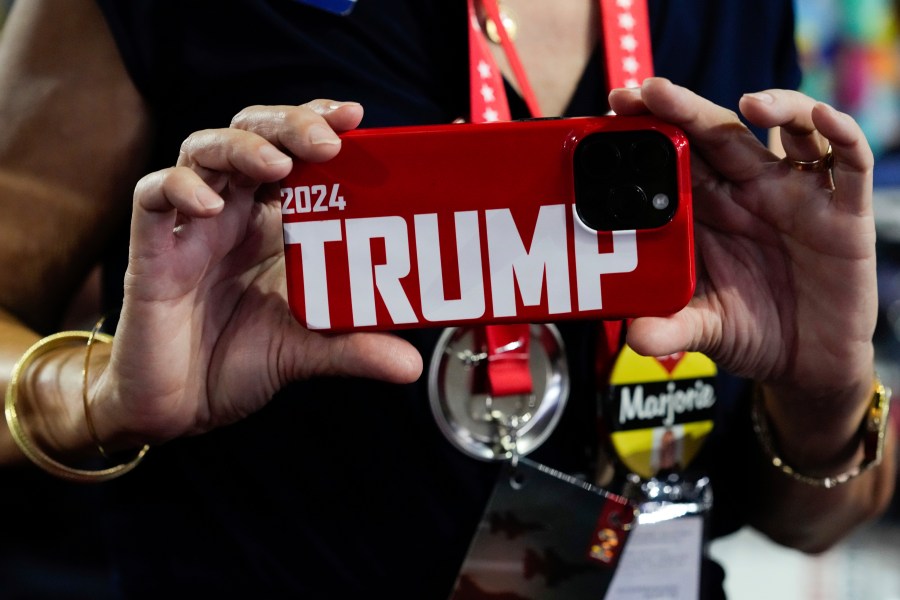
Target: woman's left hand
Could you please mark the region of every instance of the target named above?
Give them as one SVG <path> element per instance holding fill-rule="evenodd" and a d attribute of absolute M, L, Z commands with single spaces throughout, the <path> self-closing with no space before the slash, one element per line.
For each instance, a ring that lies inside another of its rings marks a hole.
<path fill-rule="evenodd" d="M 697 292 L 687 308 L 669 318 L 638 318 L 630 328 L 629 341 L 638 351 L 655 356 L 682 350 L 701 350 L 731 372 L 779 387 L 805 391 L 804 398 L 846 396 L 855 406 L 871 387 L 873 363 L 873 336 L 877 313 L 875 230 L 872 206 L 873 154 L 854 119 L 795 91 L 772 90 L 743 97 L 740 108 L 750 122 L 761 127 L 780 127 L 787 158 L 774 155 L 733 113 L 663 79 L 653 78 L 638 90 L 615 90 L 609 100 L 617 114 L 649 112 L 684 129 L 690 139 L 698 269 Z M 818 172 L 798 170 L 790 160 L 813 161 L 823 156 L 830 144 L 834 157 L 833 169 Z"/>
<path fill-rule="evenodd" d="M 639 318 L 629 327 L 628 342 L 639 353 L 658 356 L 685 350 L 702 351 L 730 372 L 753 379 L 762 386 L 764 405 L 780 453 L 791 466 L 813 476 L 836 475 L 859 466 L 863 455 L 860 431 L 871 397 L 874 372 L 874 332 L 877 316 L 875 226 L 872 205 L 873 155 L 859 126 L 851 117 L 799 93 L 786 90 L 770 90 L 745 96 L 739 105 L 744 117 L 755 126 L 780 129 L 786 158 L 774 154 L 731 112 L 663 79 L 651 78 L 635 90 L 614 90 L 610 96 L 610 107 L 619 115 L 650 113 L 683 129 L 690 138 L 698 277 L 695 294 L 688 306 L 673 316 Z M 831 491 L 795 481 L 768 464 L 747 487 L 758 491 L 750 522 L 778 542 L 808 551 L 823 551 L 847 534 L 854 526 L 881 513 L 891 498 L 895 475 L 890 439 L 881 466 Z M 818 165 L 830 146 L 834 163 L 810 169 L 809 162 Z"/>

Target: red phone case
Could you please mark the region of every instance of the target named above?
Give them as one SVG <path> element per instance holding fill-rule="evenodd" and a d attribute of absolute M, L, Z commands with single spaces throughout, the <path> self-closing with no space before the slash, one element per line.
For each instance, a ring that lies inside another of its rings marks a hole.
<path fill-rule="evenodd" d="M 672 314 L 687 305 L 695 286 L 688 140 L 679 129 L 649 117 L 609 116 L 357 130 L 342 134 L 342 149 L 335 159 L 319 164 L 298 163 L 281 186 L 289 306 L 297 319 L 310 329 L 330 331 L 371 330 L 510 322 L 538 322 L 576 318 L 616 318 Z M 651 160 L 653 167 L 670 173 L 665 222 L 637 228 L 614 226 L 621 212 L 627 225 L 629 208 L 604 209 L 618 191 L 589 187 L 605 175 L 619 179 L 609 188 L 643 194 L 640 180 L 632 187 L 629 178 L 657 177 L 645 165 L 638 168 L 631 139 L 640 135 L 664 137 L 669 155 L 663 167 Z M 595 208 L 614 214 L 612 232 L 586 226 L 581 214 Z M 613 151 L 576 151 L 583 142 L 607 139 L 597 133 L 616 135 Z M 575 196 L 584 184 L 588 195 Z"/>

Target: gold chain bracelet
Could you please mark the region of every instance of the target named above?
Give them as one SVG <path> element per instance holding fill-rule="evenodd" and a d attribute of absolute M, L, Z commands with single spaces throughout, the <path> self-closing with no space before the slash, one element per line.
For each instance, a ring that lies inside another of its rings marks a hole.
<path fill-rule="evenodd" d="M 20 375 L 38 358 L 58 348 L 71 345 L 74 340 L 87 339 L 85 366 L 83 373 L 83 399 L 87 422 L 92 438 L 104 454 L 88 411 L 87 394 L 87 366 L 90 355 L 90 345 L 95 341 L 110 343 L 113 337 L 99 332 L 101 322 L 91 331 L 66 331 L 53 334 L 38 341 L 27 350 L 13 368 L 5 397 L 5 416 L 13 439 L 25 456 L 40 468 L 54 476 L 74 482 L 91 482 L 98 483 L 118 477 L 132 470 L 142 460 L 149 449 L 147 445 L 140 449 L 135 457 L 129 462 L 98 470 L 89 470 L 70 467 L 59 462 L 49 456 L 37 446 L 22 426 L 17 409 Z"/>
<path fill-rule="evenodd" d="M 890 404 L 890 390 L 883 385 L 877 375 L 874 380 L 872 394 L 867 412 L 857 435 L 864 447 L 864 458 L 859 464 L 842 473 L 833 476 L 817 477 L 802 473 L 785 462 L 777 450 L 764 409 L 761 387 L 757 384 L 751 410 L 753 427 L 762 450 L 773 466 L 786 475 L 799 482 L 816 487 L 832 488 L 845 483 L 881 464 L 883 456 Z"/>

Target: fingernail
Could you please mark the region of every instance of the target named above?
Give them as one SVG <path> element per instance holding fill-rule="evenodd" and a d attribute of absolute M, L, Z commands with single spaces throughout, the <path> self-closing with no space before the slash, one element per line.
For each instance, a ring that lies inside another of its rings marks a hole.
<path fill-rule="evenodd" d="M 642 91 L 640 87 L 618 87 L 620 88 L 615 88 L 610 91 L 610 95 L 614 94 L 619 95 L 628 95 L 632 96 L 636 98 L 640 98 L 642 94 Z"/>
<path fill-rule="evenodd" d="M 816 104 L 827 112 L 833 115 L 838 116 L 838 118 L 844 118 L 845 114 L 838 110 L 834 107 L 827 103 L 823 102 L 819 102 Z"/>
<path fill-rule="evenodd" d="M 202 206 L 208 209 L 216 209 L 222 206 L 224 202 L 222 198 L 208 187 L 198 187 L 195 191 L 195 197 Z"/>
<path fill-rule="evenodd" d="M 764 92 L 757 92 L 755 93 L 748 93 L 744 94 L 744 96 L 755 99 L 765 104 L 771 105 L 775 102 L 775 98 L 771 94 Z"/>
<path fill-rule="evenodd" d="M 272 166 L 281 165 L 291 162 L 291 158 L 272 146 L 262 146 L 259 151 L 260 156 L 266 164 Z"/>
<path fill-rule="evenodd" d="M 323 144 L 334 145 L 338 145 L 341 143 L 339 137 L 334 134 L 330 129 L 320 125 L 311 125 L 308 130 L 308 138 L 310 142 L 315 145 Z"/>
<path fill-rule="evenodd" d="M 317 114 L 324 115 L 346 106 L 351 106 L 355 105 L 359 106 L 359 102 L 332 101 L 326 104 L 322 103 L 312 103 L 308 105 Z"/>
<path fill-rule="evenodd" d="M 328 106 L 329 110 L 336 110 L 343 107 L 348 106 L 352 106 L 354 105 L 359 106 L 359 103 L 355 102 L 336 101 L 329 104 Z"/>

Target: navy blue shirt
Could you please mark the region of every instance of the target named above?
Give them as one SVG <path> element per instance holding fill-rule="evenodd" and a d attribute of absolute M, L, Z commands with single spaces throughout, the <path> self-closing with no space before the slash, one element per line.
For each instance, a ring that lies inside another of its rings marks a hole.
<path fill-rule="evenodd" d="M 171 595 L 334 598 L 383 595 L 419 598 L 447 597 L 496 477 L 497 466 L 464 457 L 444 439 L 430 413 L 425 379 L 405 387 L 350 379 L 319 379 L 290 386 L 258 413 L 237 424 L 154 448 L 139 469 L 105 487 L 115 498 L 106 515 L 119 580 L 126 597 L 156 598 Z M 194 130 L 227 126 L 235 112 L 252 104 L 296 104 L 320 97 L 361 102 L 365 107 L 364 127 L 448 122 L 468 113 L 466 12 L 463 0 L 360 0 L 349 17 L 336 16 L 292 0 L 99 0 L 129 72 L 153 113 L 157 134 L 147 171 L 174 164 L 182 140 Z M 793 17 L 790 0 L 685 0 L 678 2 L 649 1 L 656 71 L 733 110 L 743 93 L 771 87 L 797 87 L 799 76 L 793 42 Z M 594 433 L 593 324 L 561 324 L 572 376 L 571 397 L 557 431 L 533 457 L 569 473 L 586 471 L 598 444 Z M 710 461 L 710 471 L 719 470 L 714 532 L 739 528 L 745 501 L 728 475 L 750 459 L 739 435 L 719 436 L 737 447 L 723 451 L 717 439 L 706 445 L 732 457 L 727 469 Z M 568 110 L 569 115 L 601 114 L 607 110 L 601 56 L 595 52 Z M 123 250 L 110 258 L 108 305 L 118 304 L 125 255 Z M 404 332 L 428 359 L 440 331 L 424 330 Z M 720 430 L 728 430 L 727 418 L 744 424 L 742 414 L 723 414 Z M 513 99 L 513 110 L 524 117 L 521 99 Z"/>

